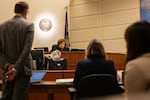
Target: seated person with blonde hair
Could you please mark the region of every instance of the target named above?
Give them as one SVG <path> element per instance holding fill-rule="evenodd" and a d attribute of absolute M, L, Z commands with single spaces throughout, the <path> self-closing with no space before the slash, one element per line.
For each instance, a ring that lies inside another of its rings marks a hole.
<path fill-rule="evenodd" d="M 57 50 L 54 50 L 53 53 L 52 51 L 50 55 L 51 59 L 49 59 L 49 68 L 48 69 L 60 70 L 64 70 L 67 69 L 67 60 L 65 58 L 61 58 L 61 51 Z"/>
<path fill-rule="evenodd" d="M 65 39 L 59 39 L 57 43 L 58 44 L 56 44 L 52 46 L 52 50 L 51 51 L 57 50 L 62 51 L 69 51 L 69 48 L 66 47 L 66 43 Z"/>
<path fill-rule="evenodd" d="M 61 52 L 58 50 L 53 50 L 55 51 L 51 52 L 50 57 L 53 59 L 60 59 L 61 57 Z"/>

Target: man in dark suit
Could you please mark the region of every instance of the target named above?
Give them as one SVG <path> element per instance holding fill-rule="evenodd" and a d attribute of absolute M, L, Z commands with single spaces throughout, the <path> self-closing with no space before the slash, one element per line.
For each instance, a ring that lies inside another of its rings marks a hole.
<path fill-rule="evenodd" d="M 52 50 L 51 51 L 57 50 L 62 51 L 69 51 L 69 48 L 66 47 L 66 43 L 65 39 L 59 39 L 57 43 L 58 44 L 56 44 L 52 46 Z"/>
<path fill-rule="evenodd" d="M 0 25 L 0 66 L 3 70 L 3 77 L 2 96 L 2 100 L 25 100 L 25 99 L 27 96 L 28 91 L 29 87 L 30 77 L 32 73 L 31 66 L 31 57 L 30 52 L 32 45 L 34 34 L 34 27 L 33 23 L 27 21 L 26 18 L 28 11 L 28 4 L 25 2 L 17 2 L 15 5 L 15 10 L 14 8 L 15 15 L 13 18 L 5 22 Z"/>

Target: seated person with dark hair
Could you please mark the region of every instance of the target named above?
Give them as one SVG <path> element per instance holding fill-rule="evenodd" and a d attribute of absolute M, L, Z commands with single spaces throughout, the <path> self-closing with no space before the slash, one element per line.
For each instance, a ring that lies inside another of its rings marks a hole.
<path fill-rule="evenodd" d="M 115 63 L 111 60 L 107 60 L 106 57 L 103 45 L 102 44 L 102 43 L 95 39 L 94 40 L 90 40 L 92 41 L 88 44 L 87 51 L 87 59 L 85 59 L 78 61 L 76 69 L 74 78 L 74 82 L 75 86 L 77 86 L 79 81 L 80 81 L 80 79 L 87 75 L 94 74 L 110 74 L 114 76 L 115 78 L 116 76 L 116 72 L 114 64 Z"/>
<path fill-rule="evenodd" d="M 66 47 L 66 43 L 65 39 L 59 39 L 57 43 L 58 44 L 56 44 L 52 46 L 52 50 L 51 51 L 57 50 L 64 51 L 69 51 L 69 48 Z"/>

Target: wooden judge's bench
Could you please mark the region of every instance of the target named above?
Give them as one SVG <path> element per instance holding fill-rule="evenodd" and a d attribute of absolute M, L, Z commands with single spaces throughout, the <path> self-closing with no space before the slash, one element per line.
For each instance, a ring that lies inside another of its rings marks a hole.
<path fill-rule="evenodd" d="M 85 59 L 86 57 L 85 52 L 83 51 L 74 51 L 70 52 L 62 52 L 62 57 L 67 59 L 67 69 L 73 69 L 73 71 L 76 67 L 77 62 L 81 59 Z M 110 59 L 114 61 L 116 70 L 123 70 L 124 68 L 124 67 L 126 56 L 125 54 L 117 53 L 107 53 L 106 55 L 107 59 Z"/>

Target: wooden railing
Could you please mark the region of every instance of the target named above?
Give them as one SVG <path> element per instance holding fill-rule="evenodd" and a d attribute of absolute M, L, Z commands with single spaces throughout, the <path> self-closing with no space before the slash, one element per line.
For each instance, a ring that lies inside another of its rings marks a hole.
<path fill-rule="evenodd" d="M 62 57 L 67 59 L 67 69 L 73 69 L 73 71 L 76 67 L 77 62 L 82 59 L 85 59 L 85 52 L 83 51 L 75 51 L 77 52 L 73 51 L 71 52 L 62 52 Z"/>
<path fill-rule="evenodd" d="M 76 52 L 62 52 L 62 57 L 66 58 L 67 60 L 67 64 L 68 68 L 66 69 L 73 69 L 73 71 L 76 67 L 77 62 L 81 59 L 85 59 L 85 52 L 83 51 L 80 51 Z M 115 68 L 118 70 L 123 70 L 124 68 L 124 67 L 126 56 L 125 54 L 117 53 L 107 53 L 107 59 L 109 59 L 113 60 L 115 64 Z"/>
<path fill-rule="evenodd" d="M 66 58 L 67 60 L 67 67 L 68 65 L 67 69 L 70 70 L 75 70 L 77 62 L 81 59 L 85 59 L 85 52 L 84 51 L 80 51 L 74 52 L 76 51 L 72 52 L 62 52 L 62 57 Z M 115 64 L 115 68 L 118 70 L 123 70 L 124 68 L 124 67 L 126 56 L 125 54 L 117 53 L 107 53 L 107 59 L 109 59 L 113 60 Z M 0 68 L 0 79 L 2 79 L 2 72 Z"/>
<path fill-rule="evenodd" d="M 113 60 L 115 64 L 115 68 L 118 70 L 123 70 L 125 65 L 126 57 L 126 55 L 125 54 L 117 53 L 107 53 L 107 59 L 109 59 Z"/>

